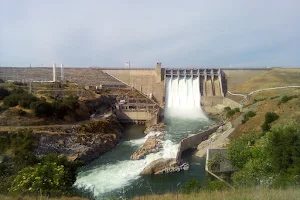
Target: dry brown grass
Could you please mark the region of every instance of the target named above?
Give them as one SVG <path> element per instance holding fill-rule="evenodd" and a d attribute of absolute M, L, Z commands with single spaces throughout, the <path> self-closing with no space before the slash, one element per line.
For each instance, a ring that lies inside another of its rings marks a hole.
<path fill-rule="evenodd" d="M 300 200 L 300 189 L 294 188 L 284 190 L 280 189 L 242 189 L 234 190 L 220 191 L 210 192 L 204 191 L 199 193 L 189 194 L 183 195 L 185 194 L 172 194 L 156 195 L 152 195 L 137 197 L 134 198 L 134 200 L 191 200 Z"/>
<path fill-rule="evenodd" d="M 266 72 L 252 78 L 248 80 L 244 83 L 238 86 L 232 91 L 230 92 L 241 93 L 249 93 L 252 91 L 259 89 L 274 87 L 284 86 L 295 85 L 300 85 L 300 69 L 273 69 L 271 70 Z"/>
<path fill-rule="evenodd" d="M 257 99 L 260 98 L 267 98 L 266 100 L 258 102 L 254 104 L 249 106 L 248 110 L 252 110 L 252 111 L 256 112 L 256 116 L 251 118 L 244 124 L 239 125 L 231 135 L 230 138 L 236 138 L 244 134 L 254 132 L 261 133 L 261 126 L 265 120 L 265 114 L 268 112 L 274 112 L 279 115 L 279 119 L 272 123 L 272 125 L 279 124 L 284 124 L 288 120 L 293 120 L 300 121 L 300 98 L 295 98 L 285 103 L 278 105 L 280 98 L 284 95 L 288 95 L 300 94 L 300 90 L 294 89 L 289 89 L 283 90 L 268 92 L 270 91 L 259 93 L 253 97 Z M 279 95 L 280 97 L 274 99 L 270 99 L 270 97 L 274 97 Z"/>
<path fill-rule="evenodd" d="M 73 197 L 66 197 L 54 198 L 50 198 L 43 196 L 28 196 L 20 197 L 22 196 L 14 197 L 4 196 L 0 195 L 0 200 L 88 200 L 87 198 Z"/>

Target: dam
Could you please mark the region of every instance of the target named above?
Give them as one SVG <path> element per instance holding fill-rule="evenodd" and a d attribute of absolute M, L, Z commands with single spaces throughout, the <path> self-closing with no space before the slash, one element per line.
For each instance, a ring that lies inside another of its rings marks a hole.
<path fill-rule="evenodd" d="M 166 104 L 166 87 L 170 79 L 174 80 L 179 79 L 192 80 L 199 82 L 199 88 L 200 96 L 197 97 L 202 108 L 206 111 L 219 104 L 230 105 L 235 103 L 228 96 L 227 90 L 231 89 L 257 75 L 270 70 L 265 68 L 256 68 L 252 69 L 246 68 L 237 68 L 233 69 L 223 68 L 208 68 L 178 69 L 163 67 L 159 61 L 154 68 L 103 68 L 97 67 L 75 68 L 62 65 L 60 68 L 55 70 L 56 66 L 55 64 L 51 67 L 0 67 L 0 79 L 5 81 L 30 82 L 34 83 L 37 82 L 43 83 L 50 82 L 68 82 L 77 84 L 78 88 L 93 90 L 97 88 L 107 88 L 132 89 L 137 91 L 148 101 L 139 105 L 133 106 L 134 102 L 126 101 L 127 105 L 119 105 L 118 116 L 125 122 L 132 122 L 153 124 L 160 120 L 164 117 L 164 111 Z M 134 104 L 139 104 L 136 100 Z"/>

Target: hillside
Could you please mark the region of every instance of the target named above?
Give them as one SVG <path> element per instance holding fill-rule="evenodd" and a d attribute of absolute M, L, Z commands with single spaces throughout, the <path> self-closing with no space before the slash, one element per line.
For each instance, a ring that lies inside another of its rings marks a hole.
<path fill-rule="evenodd" d="M 245 82 L 239 85 L 230 92 L 239 93 L 249 93 L 255 90 L 266 88 L 284 86 L 296 85 L 300 86 L 300 69 L 299 69 L 276 68 L 258 75 L 251 78 Z"/>

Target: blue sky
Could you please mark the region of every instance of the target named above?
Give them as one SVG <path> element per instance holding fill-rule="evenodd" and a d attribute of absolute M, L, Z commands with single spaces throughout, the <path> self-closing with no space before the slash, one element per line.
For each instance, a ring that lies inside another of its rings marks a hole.
<path fill-rule="evenodd" d="M 94 66 L 107 67 L 123 67 L 125 61 L 130 60 L 132 67 L 154 67 L 157 61 L 161 61 L 164 67 L 231 67 L 300 66 L 300 0 L 185 0 L 83 0 L 53 0 L 49 1 L 33 0 L 0 0 L 0 66 L 27 66 L 31 64 L 35 66 L 50 66 L 54 62 L 76 67 Z"/>

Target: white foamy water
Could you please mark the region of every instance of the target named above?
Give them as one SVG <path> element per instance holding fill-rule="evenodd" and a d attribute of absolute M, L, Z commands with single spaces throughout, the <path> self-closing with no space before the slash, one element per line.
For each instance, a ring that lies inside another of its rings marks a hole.
<path fill-rule="evenodd" d="M 93 189 L 95 196 L 102 195 L 129 185 L 135 180 L 140 177 L 140 172 L 149 164 L 153 161 L 160 158 L 175 158 L 177 153 L 178 145 L 169 140 L 163 142 L 163 147 L 161 151 L 147 155 L 144 159 L 138 160 L 131 160 L 128 156 L 128 160 L 118 161 L 113 164 L 105 164 L 93 169 L 84 172 L 80 172 L 74 185 L 79 188 L 86 188 Z M 142 146 L 148 137 L 155 135 L 163 134 L 160 132 L 151 132 L 147 135 L 141 139 L 132 140 L 124 142 L 123 145 L 138 146 Z"/>
<path fill-rule="evenodd" d="M 165 116 L 168 117 L 201 118 L 207 118 L 202 110 L 200 102 L 201 100 L 200 88 L 199 77 L 195 78 L 187 77 L 185 78 L 179 77 L 175 78 L 167 78 L 166 83 L 166 97 Z"/>

